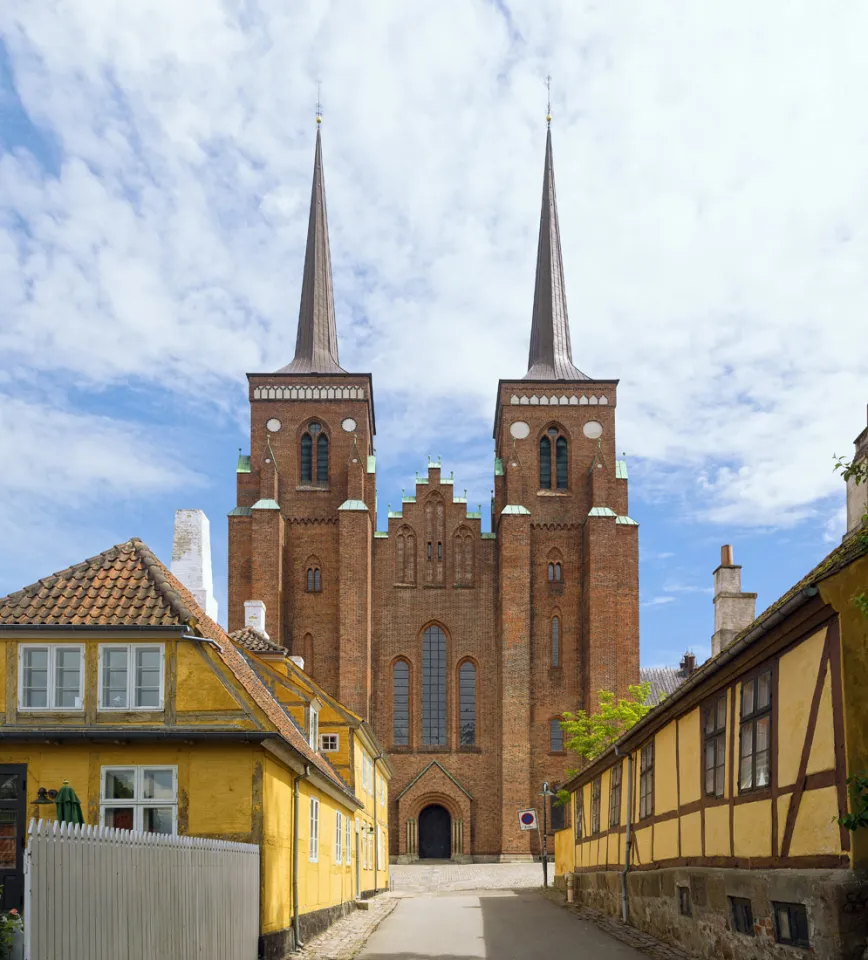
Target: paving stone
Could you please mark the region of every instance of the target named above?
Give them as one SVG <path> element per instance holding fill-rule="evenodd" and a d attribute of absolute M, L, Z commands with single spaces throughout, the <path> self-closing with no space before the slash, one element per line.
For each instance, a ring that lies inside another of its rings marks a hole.
<path fill-rule="evenodd" d="M 445 893 L 458 891 L 537 888 L 542 886 L 542 868 L 541 863 L 447 864 L 426 864 L 392 865 L 391 870 L 391 888 L 393 892 L 422 893 Z M 550 864 L 550 877 L 554 866 Z"/>
<path fill-rule="evenodd" d="M 305 960 L 352 960 L 376 928 L 395 908 L 399 898 L 386 894 L 382 894 L 367 901 L 367 909 L 361 910 L 357 909 L 335 923 L 322 934 L 306 943 L 294 956 Z"/>

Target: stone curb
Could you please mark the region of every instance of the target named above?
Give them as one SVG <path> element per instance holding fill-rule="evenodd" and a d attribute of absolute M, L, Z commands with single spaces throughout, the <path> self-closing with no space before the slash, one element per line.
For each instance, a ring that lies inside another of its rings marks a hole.
<path fill-rule="evenodd" d="M 366 910 L 355 910 L 335 923 L 321 934 L 306 944 L 297 952 L 291 955 L 306 960 L 352 960 L 384 919 L 396 908 L 398 899 L 388 894 L 382 894 L 365 902 L 369 904 Z"/>

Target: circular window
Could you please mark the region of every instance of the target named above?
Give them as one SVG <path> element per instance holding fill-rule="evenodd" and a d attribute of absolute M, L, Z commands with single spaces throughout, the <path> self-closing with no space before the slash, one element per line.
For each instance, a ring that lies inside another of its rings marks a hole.
<path fill-rule="evenodd" d="M 343 431 L 350 433 L 356 430 L 357 425 L 356 421 L 352 418 L 347 417 L 343 420 L 341 424 Z"/>
<path fill-rule="evenodd" d="M 275 418 L 270 418 L 266 423 L 266 427 L 269 432 L 276 432 L 280 430 L 281 426 L 280 420 Z"/>
<path fill-rule="evenodd" d="M 596 421 L 587 421 L 583 427 L 583 432 L 586 437 L 590 439 L 597 439 L 602 436 L 603 430 L 602 424 Z"/>
<path fill-rule="evenodd" d="M 319 423 L 314 422 L 309 425 L 308 430 L 311 435 L 316 436 L 321 432 L 322 428 Z"/>
<path fill-rule="evenodd" d="M 510 426 L 509 431 L 512 437 L 516 439 L 523 439 L 529 436 L 530 430 L 528 423 L 521 421 L 515 421 Z"/>

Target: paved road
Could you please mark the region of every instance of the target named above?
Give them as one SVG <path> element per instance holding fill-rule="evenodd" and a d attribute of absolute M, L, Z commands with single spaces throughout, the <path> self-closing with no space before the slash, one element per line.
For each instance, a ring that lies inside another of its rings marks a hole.
<path fill-rule="evenodd" d="M 543 886 L 542 865 L 537 863 L 455 864 L 445 862 L 391 866 L 391 890 L 398 892 L 433 893 L 504 889 L 537 888 Z M 549 864 L 549 878 L 554 876 L 554 865 Z"/>
<path fill-rule="evenodd" d="M 592 924 L 581 920 L 533 891 L 481 891 L 473 895 L 457 893 L 437 896 L 405 896 L 369 939 L 357 960 L 519 960 L 550 960 L 554 957 L 586 958 L 590 960 L 648 960 L 647 956 L 615 939 Z"/>

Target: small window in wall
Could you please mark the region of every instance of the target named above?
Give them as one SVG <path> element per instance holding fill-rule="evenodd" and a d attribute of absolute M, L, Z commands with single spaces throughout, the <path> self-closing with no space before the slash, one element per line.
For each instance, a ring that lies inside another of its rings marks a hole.
<path fill-rule="evenodd" d="M 609 823 L 609 828 L 620 825 L 621 805 L 621 796 L 622 764 L 620 763 L 611 769 L 610 790 Z"/>
<path fill-rule="evenodd" d="M 157 767 L 134 766 L 130 767 L 103 767 L 101 773 L 100 818 L 102 825 L 119 829 L 165 834 L 177 834 L 177 768 L 173 766 Z"/>
<path fill-rule="evenodd" d="M 692 917 L 692 907 L 689 887 L 685 886 L 677 886 L 679 913 L 683 916 Z"/>
<path fill-rule="evenodd" d="M 602 781 L 601 777 L 597 777 L 592 783 L 591 802 L 591 835 L 597 835 L 600 831 L 601 785 Z"/>
<path fill-rule="evenodd" d="M 767 670 L 742 684 L 741 697 L 740 749 L 739 772 L 739 791 L 743 792 L 768 786 L 770 781 L 770 730 L 771 708 L 771 671 Z"/>
<path fill-rule="evenodd" d="M 343 816 L 340 811 L 336 811 L 335 830 L 335 837 L 334 860 L 336 865 L 340 864 L 343 858 Z"/>
<path fill-rule="evenodd" d="M 723 797 L 724 791 L 726 708 L 727 694 L 723 694 L 703 711 L 704 749 L 704 789 L 707 796 Z"/>
<path fill-rule="evenodd" d="M 773 902 L 773 909 L 775 920 L 776 938 L 779 943 L 805 948 L 810 948 L 810 942 L 806 907 L 802 904 Z"/>
<path fill-rule="evenodd" d="M 755 935 L 751 902 L 748 898 L 730 897 L 730 902 L 732 922 L 732 926 L 735 931 L 745 935 L 751 936 Z"/>
<path fill-rule="evenodd" d="M 642 748 L 640 756 L 640 819 L 653 815 L 654 759 L 654 744 L 653 740 Z"/>
<path fill-rule="evenodd" d="M 574 814 L 575 836 L 576 841 L 582 840 L 583 834 L 583 789 L 579 788 L 574 794 Z"/>
<path fill-rule="evenodd" d="M 320 734 L 320 747 L 322 753 L 339 752 L 339 734 L 333 733 Z"/>
<path fill-rule="evenodd" d="M 311 748 L 316 751 L 319 746 L 319 707 L 312 703 L 308 706 L 308 742 Z"/>
<path fill-rule="evenodd" d="M 550 753 L 560 753 L 564 751 L 563 730 L 559 719 L 554 719 L 550 721 Z"/>
<path fill-rule="evenodd" d="M 81 710 L 83 706 L 82 679 L 84 655 L 84 649 L 81 645 L 72 646 L 55 644 L 40 646 L 22 644 L 19 648 L 19 709 L 24 710 Z"/>
<path fill-rule="evenodd" d="M 99 648 L 99 710 L 152 710 L 163 709 L 163 644 L 138 645 L 102 644 Z"/>
<path fill-rule="evenodd" d="M 321 572 L 319 567 L 310 567 L 307 569 L 306 582 L 306 588 L 307 592 L 321 592 Z"/>
<path fill-rule="evenodd" d="M 554 616 L 551 622 L 551 663 L 552 667 L 560 667 L 560 620 L 558 616 Z"/>
<path fill-rule="evenodd" d="M 317 798 L 311 796 L 310 801 L 309 842 L 309 860 L 312 862 L 318 862 L 319 843 L 319 821 L 320 803 Z"/>

